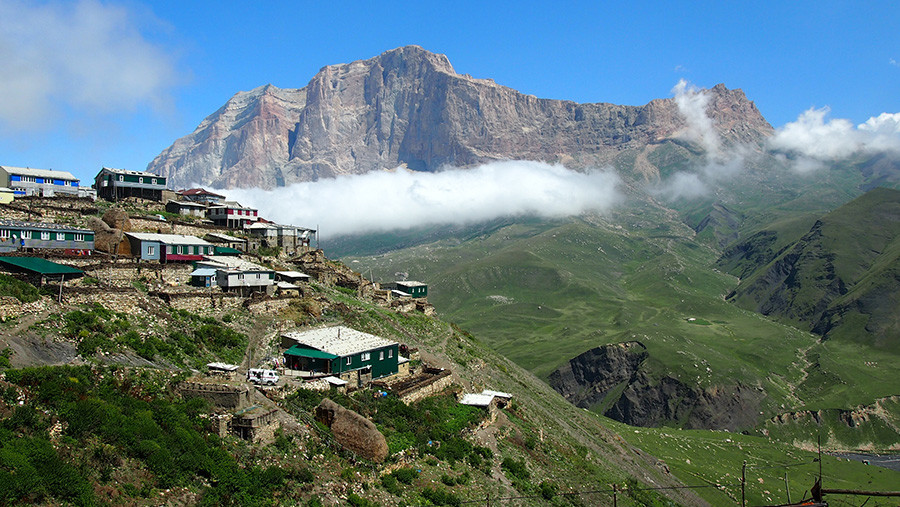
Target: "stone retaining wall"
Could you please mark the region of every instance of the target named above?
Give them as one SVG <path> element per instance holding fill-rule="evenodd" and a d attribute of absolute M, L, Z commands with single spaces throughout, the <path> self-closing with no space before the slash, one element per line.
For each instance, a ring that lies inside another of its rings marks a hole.
<path fill-rule="evenodd" d="M 235 386 L 224 384 L 212 384 L 186 381 L 178 384 L 176 387 L 177 392 L 184 398 L 201 398 L 210 402 L 215 406 L 230 409 L 239 409 L 249 405 L 249 389 L 245 386 Z"/>

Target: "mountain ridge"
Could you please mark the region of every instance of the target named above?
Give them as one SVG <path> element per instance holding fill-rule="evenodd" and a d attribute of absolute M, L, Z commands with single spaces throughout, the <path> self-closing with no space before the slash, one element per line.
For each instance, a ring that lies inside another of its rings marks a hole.
<path fill-rule="evenodd" d="M 270 84 L 236 94 L 197 126 L 194 132 L 175 141 L 148 165 L 147 171 L 166 176 L 178 187 L 196 183 L 220 188 L 249 187 L 272 188 L 298 182 L 400 167 L 431 172 L 446 166 L 464 167 L 497 160 L 518 159 L 560 163 L 574 169 L 620 163 L 628 153 L 632 158 L 667 140 L 679 140 L 688 126 L 674 99 L 655 99 L 642 106 L 623 106 L 600 102 L 580 104 L 571 101 L 539 98 L 490 81 L 456 73 L 447 57 L 415 46 L 403 46 L 366 60 L 323 67 L 304 88 L 278 88 Z M 740 89 L 729 90 L 721 84 L 703 92 L 708 94 L 707 111 L 723 143 L 758 143 L 774 130 Z M 654 167 L 641 167 L 638 172 L 654 174 Z"/>

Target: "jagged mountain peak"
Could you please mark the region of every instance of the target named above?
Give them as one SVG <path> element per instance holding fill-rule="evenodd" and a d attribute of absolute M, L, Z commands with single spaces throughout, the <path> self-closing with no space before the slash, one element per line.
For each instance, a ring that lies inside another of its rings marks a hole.
<path fill-rule="evenodd" d="M 457 74 L 447 57 L 416 46 L 402 46 L 368 59 L 323 67 L 304 88 L 279 88 L 269 84 L 235 94 L 224 106 L 204 120 L 193 133 L 176 141 L 149 164 L 148 171 L 167 176 L 177 187 L 198 184 L 215 187 L 276 187 L 296 182 L 401 167 L 430 172 L 445 166 L 468 166 L 493 160 L 520 159 L 561 163 L 574 168 L 610 164 L 625 153 L 635 153 L 680 133 L 686 124 L 672 99 L 654 100 L 644 106 L 623 106 L 605 103 L 580 104 L 570 101 L 536 98 L 488 80 Z M 742 91 L 718 85 L 711 89 L 708 111 L 724 142 L 758 142 L 773 130 Z"/>

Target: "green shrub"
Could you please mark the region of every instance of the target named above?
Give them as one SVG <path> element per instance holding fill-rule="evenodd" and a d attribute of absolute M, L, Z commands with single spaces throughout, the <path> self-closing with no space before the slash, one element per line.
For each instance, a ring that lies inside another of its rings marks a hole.
<path fill-rule="evenodd" d="M 8 347 L 0 351 L 0 368 L 10 368 L 11 364 L 10 359 L 12 355 L 12 350 Z"/>
<path fill-rule="evenodd" d="M 388 474 L 381 477 L 381 484 L 384 489 L 392 494 L 396 496 L 402 496 L 402 488 L 400 487 L 398 479 L 392 474 Z"/>
<path fill-rule="evenodd" d="M 426 488 L 421 491 L 421 496 L 435 505 L 460 505 L 461 501 L 459 497 L 453 493 L 439 488 L 437 489 Z"/>
<path fill-rule="evenodd" d="M 393 476 L 400 482 L 408 485 L 412 483 L 418 476 L 418 472 L 411 468 L 407 467 L 403 467 L 396 470 L 389 475 Z"/>
<path fill-rule="evenodd" d="M 34 302 L 40 298 L 40 293 L 38 289 L 32 285 L 5 274 L 0 274 L 0 296 L 7 296 L 14 297 L 23 303 Z"/>
<path fill-rule="evenodd" d="M 504 458 L 501 464 L 501 469 L 507 472 L 511 476 L 523 480 L 527 480 L 530 478 L 530 474 L 527 469 L 524 460 L 518 460 L 511 458 Z"/>

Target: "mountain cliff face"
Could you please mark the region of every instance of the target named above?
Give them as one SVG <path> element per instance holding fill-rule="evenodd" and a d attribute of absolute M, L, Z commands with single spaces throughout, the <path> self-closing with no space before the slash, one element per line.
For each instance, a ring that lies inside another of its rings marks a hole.
<path fill-rule="evenodd" d="M 612 163 L 631 153 L 630 159 L 655 144 L 677 138 L 685 128 L 685 121 L 673 99 L 656 99 L 643 106 L 625 106 L 602 103 L 580 104 L 568 101 L 535 98 L 492 82 L 456 73 L 445 55 L 434 54 L 414 45 L 391 50 L 369 60 L 324 67 L 303 89 L 280 89 L 270 85 L 239 93 L 201 123 L 193 133 L 176 141 L 148 164 L 148 171 L 167 176 L 176 187 L 194 183 L 219 187 L 276 187 L 298 182 L 405 166 L 411 170 L 434 171 L 446 165 L 460 167 L 496 160 L 517 159 L 557 162 L 576 168 Z M 724 143 L 757 143 L 773 130 L 743 92 L 718 85 L 709 92 L 708 113 Z M 640 167 L 636 171 L 645 175 L 654 168 Z"/>

